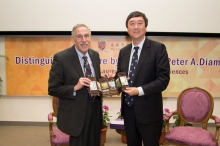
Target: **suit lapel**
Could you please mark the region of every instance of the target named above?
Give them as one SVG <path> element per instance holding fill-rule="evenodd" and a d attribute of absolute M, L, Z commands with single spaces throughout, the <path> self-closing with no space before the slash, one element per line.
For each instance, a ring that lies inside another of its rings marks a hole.
<path fill-rule="evenodd" d="M 100 65 L 99 60 L 98 62 L 98 58 L 95 57 L 92 51 L 88 50 L 88 52 L 90 56 L 90 58 L 92 62 L 95 73 L 96 77 L 99 78 L 100 74 L 98 71 L 98 66 L 96 65 Z"/>
<path fill-rule="evenodd" d="M 131 44 L 127 46 L 127 49 L 125 53 L 125 59 L 124 57 L 125 61 L 124 60 L 125 64 L 124 66 L 126 67 L 125 71 L 126 69 L 126 75 L 128 75 L 129 67 L 130 58 L 132 46 L 132 44 Z"/>
<path fill-rule="evenodd" d="M 72 53 L 71 57 L 72 55 L 73 64 L 75 67 L 76 71 L 79 75 L 81 77 L 85 76 L 84 75 L 84 73 L 83 73 L 81 65 L 76 51 L 75 48 L 75 44 L 72 48 Z"/>
<path fill-rule="evenodd" d="M 137 69 L 135 73 L 134 82 L 136 78 L 144 62 L 144 61 L 147 57 L 147 55 L 149 51 L 149 42 L 147 38 L 146 38 L 141 51 L 138 63 Z"/>

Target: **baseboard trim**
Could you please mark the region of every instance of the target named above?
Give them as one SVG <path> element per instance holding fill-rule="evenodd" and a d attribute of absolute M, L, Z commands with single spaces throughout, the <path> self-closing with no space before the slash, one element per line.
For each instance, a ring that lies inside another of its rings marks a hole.
<path fill-rule="evenodd" d="M 19 121 L 0 121 L 0 126 L 48 126 L 49 124 L 49 122 L 33 122 Z M 208 123 L 208 127 L 216 127 L 215 123 Z M 173 127 L 174 124 L 172 123 L 170 123 L 170 127 Z M 109 128 L 109 123 L 107 125 Z"/>
<path fill-rule="evenodd" d="M 0 126 L 48 126 L 49 124 L 49 122 L 28 122 L 24 121 L 26 122 L 22 121 L 0 121 Z"/>

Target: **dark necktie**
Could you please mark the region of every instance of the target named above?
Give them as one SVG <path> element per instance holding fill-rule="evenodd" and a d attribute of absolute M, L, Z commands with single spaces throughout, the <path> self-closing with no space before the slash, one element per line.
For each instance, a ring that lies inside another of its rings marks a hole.
<path fill-rule="evenodd" d="M 87 56 L 83 56 L 82 58 L 84 59 L 84 65 L 83 63 L 85 77 L 91 77 L 92 75 L 91 69 L 87 59 Z M 89 95 L 88 94 L 88 98 L 94 102 L 94 98 L 93 98 Z M 87 89 L 89 90 L 88 87 Z"/>
<path fill-rule="evenodd" d="M 138 62 L 138 51 L 139 47 L 137 46 L 138 47 L 134 47 L 135 51 L 133 54 L 132 60 L 130 65 L 129 76 L 130 80 L 129 78 L 129 83 L 130 87 L 133 87 L 134 77 Z M 133 97 L 130 96 L 126 94 L 125 97 L 126 95 L 125 101 L 126 103 L 130 108 L 133 104 Z"/>
<path fill-rule="evenodd" d="M 82 58 L 84 59 L 84 66 L 83 64 L 84 68 L 84 71 L 85 77 L 91 77 L 92 74 L 90 66 L 87 59 L 87 56 L 83 56 Z"/>

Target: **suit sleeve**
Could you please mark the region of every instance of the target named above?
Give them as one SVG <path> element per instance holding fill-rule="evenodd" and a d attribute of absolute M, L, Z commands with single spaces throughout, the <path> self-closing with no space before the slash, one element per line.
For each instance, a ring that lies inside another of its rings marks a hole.
<path fill-rule="evenodd" d="M 48 89 L 48 94 L 52 96 L 58 97 L 67 98 L 73 99 L 73 91 L 74 85 L 64 85 L 64 69 L 62 60 L 59 54 L 55 54 L 53 60 L 53 61 L 50 72 L 49 72 Z"/>
<path fill-rule="evenodd" d="M 119 51 L 119 52 L 117 66 L 117 70 L 115 76 L 116 76 L 118 72 L 121 72 L 121 61 L 122 55 L 121 57 L 122 52 L 121 54 L 122 50 Z"/>
<path fill-rule="evenodd" d="M 142 86 L 144 92 L 146 96 L 150 96 L 155 94 L 160 93 L 167 88 L 168 84 L 170 80 L 170 66 L 168 58 L 168 56 L 165 45 L 160 43 L 157 47 L 155 57 L 155 76 L 153 80 L 149 83 Z"/>

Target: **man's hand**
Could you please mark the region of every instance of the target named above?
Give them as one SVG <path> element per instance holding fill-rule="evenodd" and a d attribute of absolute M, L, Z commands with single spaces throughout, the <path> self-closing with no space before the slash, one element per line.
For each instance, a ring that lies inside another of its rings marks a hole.
<path fill-rule="evenodd" d="M 90 85 L 91 80 L 87 78 L 83 77 L 81 77 L 78 82 L 74 87 L 74 91 L 75 91 L 79 90 L 85 86 L 89 87 Z"/>
<path fill-rule="evenodd" d="M 126 89 L 122 91 L 124 91 L 126 93 L 131 96 L 139 95 L 139 92 L 137 88 L 135 87 L 126 87 Z"/>
<path fill-rule="evenodd" d="M 112 77 L 112 74 L 108 73 L 105 73 L 105 78 L 109 78 Z"/>

